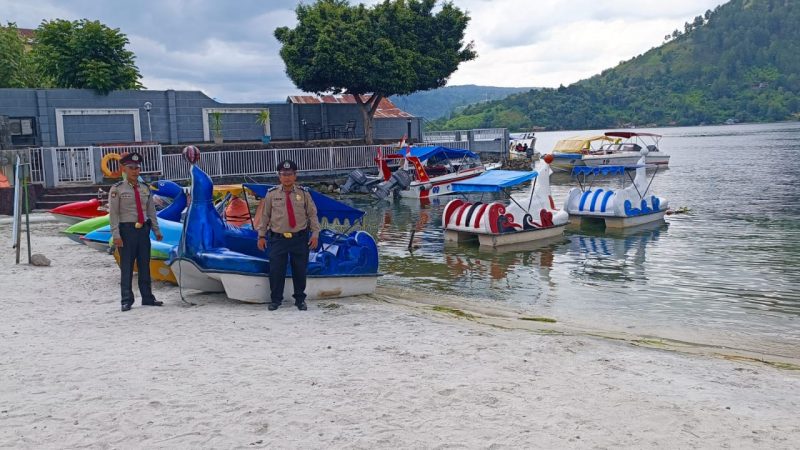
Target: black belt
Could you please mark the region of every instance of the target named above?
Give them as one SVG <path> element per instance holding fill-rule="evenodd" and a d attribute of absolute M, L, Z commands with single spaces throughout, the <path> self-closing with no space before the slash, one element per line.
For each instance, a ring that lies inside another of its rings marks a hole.
<path fill-rule="evenodd" d="M 141 228 L 136 226 L 138 222 L 122 222 L 119 224 L 121 228 L 123 226 L 128 227 Z M 144 225 L 150 227 L 152 224 L 150 219 L 149 219 L 145 221 Z"/>
<path fill-rule="evenodd" d="M 289 239 L 300 236 L 306 235 L 309 229 L 304 229 L 297 232 L 278 233 L 271 230 L 269 232 L 270 237 L 282 239 Z"/>

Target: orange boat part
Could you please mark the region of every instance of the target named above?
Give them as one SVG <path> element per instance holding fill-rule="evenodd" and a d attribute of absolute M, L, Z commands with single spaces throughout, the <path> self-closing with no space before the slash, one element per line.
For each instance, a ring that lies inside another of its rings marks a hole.
<path fill-rule="evenodd" d="M 231 200 L 225 210 L 225 216 L 226 222 L 234 226 L 239 227 L 250 222 L 251 218 L 249 207 L 246 201 L 238 197 L 231 198 Z"/>

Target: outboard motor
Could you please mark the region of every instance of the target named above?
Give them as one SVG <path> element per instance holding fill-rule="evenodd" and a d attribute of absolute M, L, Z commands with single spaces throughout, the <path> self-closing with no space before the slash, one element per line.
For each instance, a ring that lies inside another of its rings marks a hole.
<path fill-rule="evenodd" d="M 411 175 L 404 170 L 397 170 L 392 175 L 389 180 L 383 182 L 378 185 L 373 192 L 373 195 L 382 200 L 388 198 L 391 193 L 397 190 L 404 190 L 408 188 L 412 181 Z"/>
<path fill-rule="evenodd" d="M 359 187 L 366 185 L 368 181 L 367 177 L 359 168 L 350 173 L 344 185 L 340 189 L 340 193 L 347 194 L 347 193 L 360 191 Z"/>

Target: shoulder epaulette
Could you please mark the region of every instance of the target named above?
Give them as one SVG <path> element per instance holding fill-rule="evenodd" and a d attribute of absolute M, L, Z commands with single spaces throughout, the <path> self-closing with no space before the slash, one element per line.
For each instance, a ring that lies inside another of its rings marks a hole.
<path fill-rule="evenodd" d="M 266 191 L 269 192 L 277 189 L 281 186 L 277 185 L 279 186 L 274 186 Z"/>
<path fill-rule="evenodd" d="M 115 183 L 110 187 L 114 188 L 112 187 L 117 187 L 123 184 L 124 181 L 122 180 Z"/>

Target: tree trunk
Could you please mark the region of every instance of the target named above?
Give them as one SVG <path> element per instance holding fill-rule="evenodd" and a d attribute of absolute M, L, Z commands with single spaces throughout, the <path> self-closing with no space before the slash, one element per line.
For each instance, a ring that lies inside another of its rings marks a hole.
<path fill-rule="evenodd" d="M 374 130 L 373 119 L 379 105 L 384 95 L 373 93 L 365 103 L 359 94 L 353 94 L 356 102 L 359 106 L 364 122 L 364 128 L 365 142 L 368 146 L 373 144 L 373 132 Z"/>

